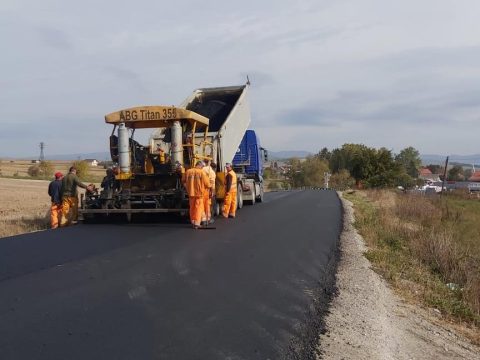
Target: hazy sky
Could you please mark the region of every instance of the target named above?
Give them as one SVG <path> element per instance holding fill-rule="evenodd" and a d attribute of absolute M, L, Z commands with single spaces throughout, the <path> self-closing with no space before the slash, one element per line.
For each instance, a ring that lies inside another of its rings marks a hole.
<path fill-rule="evenodd" d="M 43 140 L 47 145 L 46 154 L 65 154 L 108 150 L 108 138 L 112 128 L 104 123 L 103 115 L 119 109 L 139 105 L 180 104 L 195 88 L 243 84 L 248 73 L 252 83 L 250 95 L 253 128 L 259 132 L 264 146 L 272 150 L 306 150 L 314 152 L 325 146 L 331 149 L 346 143 L 360 143 L 374 147 L 386 147 L 396 152 L 408 146 L 415 146 L 421 153 L 466 154 L 479 153 L 480 107 L 480 7 L 479 0 L 322 0 L 166 1 L 140 0 L 134 1 L 1 0 L 0 5 L 0 156 L 31 156 L 39 153 L 38 144 Z"/>

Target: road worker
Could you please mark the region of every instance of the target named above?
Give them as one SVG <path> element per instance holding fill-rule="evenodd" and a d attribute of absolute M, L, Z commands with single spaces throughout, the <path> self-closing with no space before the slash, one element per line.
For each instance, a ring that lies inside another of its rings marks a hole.
<path fill-rule="evenodd" d="M 116 181 L 114 171 L 114 170 L 110 168 L 106 170 L 106 175 L 103 179 L 101 183 L 101 187 L 106 191 L 108 191 L 112 190 L 116 188 Z"/>
<path fill-rule="evenodd" d="M 50 212 L 51 228 L 54 229 L 58 228 L 61 215 L 62 205 L 61 190 L 63 174 L 60 172 L 56 172 L 54 176 L 55 176 L 55 180 L 51 181 L 48 188 L 48 193 L 51 198 L 51 207 Z"/>
<path fill-rule="evenodd" d="M 175 164 L 175 172 L 177 176 L 178 186 L 176 187 L 180 189 L 181 185 L 185 184 L 185 169 L 183 165 L 178 161 L 176 161 Z"/>
<path fill-rule="evenodd" d="M 210 188 L 205 192 L 204 197 L 204 213 L 202 217 L 202 221 L 205 225 L 209 223 L 213 223 L 214 221 L 211 212 L 211 208 L 215 193 L 216 168 L 216 164 L 208 160 L 204 160 L 205 166 L 204 165 L 203 170 L 209 178 L 210 184 Z"/>
<path fill-rule="evenodd" d="M 61 190 L 62 198 L 62 210 L 60 226 L 62 227 L 70 225 L 78 220 L 78 192 L 77 188 L 78 186 L 92 192 L 93 188 L 91 185 L 86 185 L 81 182 L 76 174 L 77 174 L 77 169 L 73 166 L 69 168 L 69 173 L 63 177 L 62 182 Z"/>
<path fill-rule="evenodd" d="M 231 163 L 227 163 L 226 166 L 225 189 L 225 196 L 224 200 L 223 213 L 222 212 L 223 217 L 227 218 L 229 217 L 234 218 L 235 216 L 237 205 L 237 177 L 235 172 L 233 171 Z"/>
<path fill-rule="evenodd" d="M 198 229 L 201 223 L 202 214 L 204 210 L 204 194 L 210 187 L 210 181 L 208 177 L 202 169 L 204 165 L 202 161 L 198 161 L 194 167 L 187 170 L 185 174 L 185 186 L 189 197 L 190 215 L 191 224 L 194 229 Z"/>

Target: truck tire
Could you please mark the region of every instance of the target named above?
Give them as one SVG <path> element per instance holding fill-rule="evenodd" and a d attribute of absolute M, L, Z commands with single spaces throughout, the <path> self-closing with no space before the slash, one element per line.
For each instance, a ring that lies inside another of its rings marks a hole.
<path fill-rule="evenodd" d="M 256 197 L 255 186 L 253 183 L 252 195 L 252 199 L 248 201 L 248 204 L 253 205 L 254 205 L 256 201 Z"/>
<path fill-rule="evenodd" d="M 264 202 L 264 190 L 263 183 L 261 183 L 260 188 L 260 195 L 259 193 L 256 200 L 260 203 Z"/>
<path fill-rule="evenodd" d="M 237 189 L 237 208 L 240 209 L 243 207 L 243 190 L 241 184 L 238 184 Z"/>

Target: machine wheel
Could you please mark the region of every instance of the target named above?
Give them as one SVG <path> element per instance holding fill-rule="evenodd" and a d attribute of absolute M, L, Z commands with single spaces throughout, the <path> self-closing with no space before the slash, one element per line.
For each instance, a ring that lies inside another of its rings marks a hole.
<path fill-rule="evenodd" d="M 214 197 L 212 203 L 211 213 L 213 217 L 216 217 L 220 215 L 220 204 Z"/>
<path fill-rule="evenodd" d="M 131 205 L 130 200 L 127 200 L 126 202 L 122 204 L 121 208 L 124 209 L 131 209 Z M 132 213 L 128 212 L 129 213 L 125 213 L 126 217 L 126 220 L 129 224 L 131 221 L 132 217 Z"/>
<path fill-rule="evenodd" d="M 237 189 L 237 208 L 240 209 L 243 207 L 243 190 L 241 184 L 238 184 Z"/>
<path fill-rule="evenodd" d="M 256 199 L 259 203 L 264 202 L 264 190 L 263 183 L 261 183 L 260 186 L 260 194 L 258 194 L 257 199 Z"/>

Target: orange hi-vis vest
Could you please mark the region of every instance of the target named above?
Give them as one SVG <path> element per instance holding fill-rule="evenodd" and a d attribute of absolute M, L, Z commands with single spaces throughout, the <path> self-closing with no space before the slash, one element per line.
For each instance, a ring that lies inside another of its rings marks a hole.
<path fill-rule="evenodd" d="M 210 183 L 212 190 L 216 189 L 215 188 L 215 184 L 216 174 L 214 170 L 211 166 L 205 166 L 204 165 L 203 170 L 207 175 L 209 177 Z"/>
<path fill-rule="evenodd" d="M 187 192 L 190 197 L 202 197 L 206 189 L 210 188 L 210 181 L 208 177 L 202 169 L 198 168 L 192 168 L 187 170 L 185 174 L 186 182 L 186 188 Z"/>
<path fill-rule="evenodd" d="M 230 190 L 228 190 L 228 192 L 236 193 L 237 191 L 237 178 L 236 173 L 232 170 L 231 170 L 227 172 L 227 176 L 230 175 L 231 177 L 231 181 Z M 227 191 L 227 189 L 225 190 Z"/>

